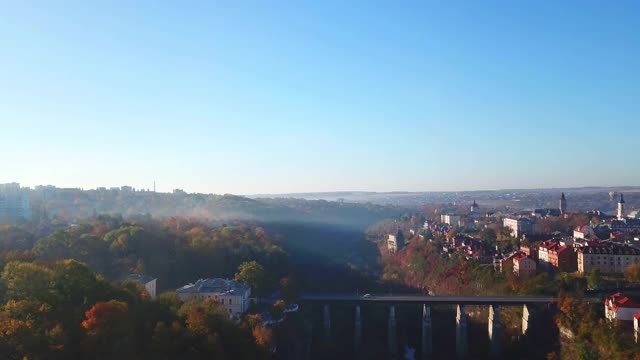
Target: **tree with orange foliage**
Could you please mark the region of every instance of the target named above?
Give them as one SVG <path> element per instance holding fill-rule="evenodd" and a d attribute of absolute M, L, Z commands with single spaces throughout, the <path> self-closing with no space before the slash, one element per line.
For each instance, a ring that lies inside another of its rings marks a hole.
<path fill-rule="evenodd" d="M 251 330 L 256 344 L 266 350 L 272 348 L 274 340 L 273 335 L 273 331 L 265 326 L 260 316 L 258 315 L 247 315 L 245 319 L 246 323 Z"/>
<path fill-rule="evenodd" d="M 128 308 L 128 304 L 120 301 L 112 300 L 107 302 L 98 302 L 90 309 L 85 313 L 86 319 L 82 323 L 82 327 L 90 334 L 98 333 L 102 331 L 110 325 L 127 317 Z"/>
<path fill-rule="evenodd" d="M 105 302 L 98 302 L 90 309 L 85 313 L 86 319 L 80 324 L 88 336 L 88 346 L 95 349 L 96 353 L 106 356 L 125 352 L 129 344 L 131 327 L 128 320 L 128 305 L 124 302 L 113 300 Z"/>
<path fill-rule="evenodd" d="M 273 331 L 261 324 L 252 329 L 252 334 L 254 337 L 257 345 L 266 349 L 270 349 L 273 345 Z"/>

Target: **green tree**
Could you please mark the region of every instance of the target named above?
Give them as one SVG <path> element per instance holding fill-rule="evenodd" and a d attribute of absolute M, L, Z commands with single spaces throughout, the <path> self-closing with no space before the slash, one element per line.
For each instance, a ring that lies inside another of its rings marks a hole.
<path fill-rule="evenodd" d="M 52 298 L 53 272 L 48 268 L 31 263 L 19 262 L 10 262 L 5 266 L 1 276 L 7 288 L 7 296 L 9 299 L 22 300 L 36 300 L 42 302 L 51 302 Z"/>
<path fill-rule="evenodd" d="M 479 238 L 488 243 L 493 243 L 497 240 L 497 236 L 496 231 L 491 228 L 486 228 L 479 232 Z"/>
<path fill-rule="evenodd" d="M 244 284 L 251 287 L 254 294 L 258 295 L 262 295 L 268 288 L 268 276 L 264 269 L 260 264 L 255 261 L 251 261 L 247 262 L 244 262 L 240 265 L 236 274 L 235 275 L 235 280 Z"/>
<path fill-rule="evenodd" d="M 603 281 L 601 273 L 599 269 L 593 269 L 587 276 L 587 281 L 589 288 L 594 289 L 596 289 L 601 286 Z"/>
<path fill-rule="evenodd" d="M 640 283 L 640 264 L 633 264 L 628 266 L 625 270 L 625 279 L 630 282 L 636 283 Z"/>
<path fill-rule="evenodd" d="M 92 304 L 104 294 L 102 290 L 106 285 L 99 281 L 91 270 L 83 263 L 73 260 L 64 260 L 59 262 L 54 266 L 53 273 L 53 282 L 55 291 L 60 297 L 63 302 L 72 306 L 79 306 L 87 303 Z"/>

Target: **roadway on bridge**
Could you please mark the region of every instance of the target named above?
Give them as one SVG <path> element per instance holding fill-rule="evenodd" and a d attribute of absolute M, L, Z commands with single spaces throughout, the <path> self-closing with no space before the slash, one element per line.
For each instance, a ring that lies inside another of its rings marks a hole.
<path fill-rule="evenodd" d="M 359 295 L 337 294 L 305 294 L 298 300 L 301 302 L 324 302 L 328 303 L 337 302 L 370 303 L 408 303 L 431 304 L 453 304 L 476 305 L 487 305 L 491 304 L 498 305 L 508 305 L 544 303 L 554 303 L 558 301 L 557 297 L 539 296 L 437 296 L 415 295 L 405 295 L 401 294 L 395 295 Z"/>

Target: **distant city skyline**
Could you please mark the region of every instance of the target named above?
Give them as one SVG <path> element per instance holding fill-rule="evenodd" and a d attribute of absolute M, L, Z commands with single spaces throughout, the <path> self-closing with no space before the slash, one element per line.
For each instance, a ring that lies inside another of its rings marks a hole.
<path fill-rule="evenodd" d="M 96 3 L 65 1 L 39 4 L 14 3 L 1 5 L 5 19 L 0 24 L 0 41 L 7 56 L 0 57 L 3 84 L 0 93 L 0 183 L 18 182 L 25 186 L 46 185 L 84 189 L 127 185 L 151 190 L 155 179 L 158 191 L 168 192 L 176 188 L 202 193 L 267 194 L 349 191 L 448 191 L 640 185 L 640 166 L 637 158 L 640 127 L 640 29 L 637 25 L 640 3 L 633 1 L 502 2 L 496 1 L 450 3 L 341 1 L 310 3 L 216 2 L 185 5 L 147 1 Z"/>
<path fill-rule="evenodd" d="M 593 185 L 591 186 L 561 187 L 542 187 L 520 188 L 507 188 L 479 189 L 471 190 L 467 189 L 455 190 L 394 190 L 382 191 L 353 189 L 349 190 L 321 191 L 284 192 L 276 193 L 239 193 L 195 191 L 182 187 L 175 187 L 164 189 L 157 189 L 156 187 L 157 192 L 168 193 L 178 190 L 188 193 L 215 194 L 219 195 L 226 194 L 245 196 L 310 194 L 369 193 L 378 193 L 382 194 L 389 193 L 458 193 L 471 192 L 518 191 L 537 190 L 545 192 L 560 192 L 570 190 L 580 190 L 598 189 L 607 190 L 616 189 L 616 197 L 621 193 L 627 192 L 632 193 L 640 192 L 640 185 L 631 185 L 603 186 Z M 61 189 L 79 189 L 84 191 L 102 189 L 107 189 L 129 187 L 137 191 L 154 191 L 153 184 L 150 186 L 133 186 L 129 184 L 113 185 L 101 185 L 92 187 L 72 186 L 63 186 L 52 184 L 27 184 L 16 181 L 0 181 L 0 185 L 11 184 L 18 184 L 22 188 L 36 189 L 38 187 L 44 187 L 51 186 Z"/>

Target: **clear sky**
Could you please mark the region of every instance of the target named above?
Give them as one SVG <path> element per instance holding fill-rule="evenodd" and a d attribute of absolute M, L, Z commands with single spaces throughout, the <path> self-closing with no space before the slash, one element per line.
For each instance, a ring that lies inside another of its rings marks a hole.
<path fill-rule="evenodd" d="M 179 188 L 192 192 L 253 194 L 260 193 L 354 190 L 391 191 L 461 190 L 596 185 L 640 185 L 640 1 L 415 1 L 228 1 L 6 1 L 0 5 L 0 181 L 88 188 L 125 185 L 150 189 L 155 179 L 161 192 Z"/>

